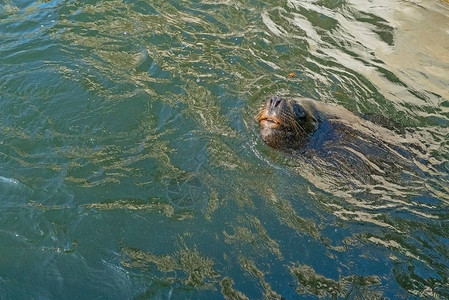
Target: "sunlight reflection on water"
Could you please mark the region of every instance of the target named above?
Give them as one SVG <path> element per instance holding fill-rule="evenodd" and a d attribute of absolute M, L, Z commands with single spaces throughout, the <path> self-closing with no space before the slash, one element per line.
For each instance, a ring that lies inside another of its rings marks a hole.
<path fill-rule="evenodd" d="M 10 1 L 0 4 L 0 97 L 1 102 L 0 183 L 0 299 L 86 297 L 162 299 L 250 299 L 348 298 L 373 299 L 448 298 L 448 255 L 449 151 L 449 27 L 449 7 L 446 1 L 290 1 L 285 2 L 197 1 L 193 3 L 174 1 Z M 303 96 L 343 107 L 367 120 L 377 120 L 384 126 L 365 128 L 371 139 L 356 138 L 346 141 L 348 156 L 372 163 L 372 173 L 359 169 L 342 170 L 326 156 L 294 157 L 267 147 L 260 138 L 254 117 L 260 105 L 272 94 Z M 393 156 L 382 164 L 367 155 L 373 148 Z"/>

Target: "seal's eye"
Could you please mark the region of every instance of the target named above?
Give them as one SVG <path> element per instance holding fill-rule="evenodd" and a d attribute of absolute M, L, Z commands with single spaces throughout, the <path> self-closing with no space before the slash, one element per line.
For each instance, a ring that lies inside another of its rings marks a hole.
<path fill-rule="evenodd" d="M 296 117 L 300 119 L 304 119 L 306 116 L 306 112 L 302 106 L 296 103 L 292 105 L 292 107 L 293 111 Z"/>

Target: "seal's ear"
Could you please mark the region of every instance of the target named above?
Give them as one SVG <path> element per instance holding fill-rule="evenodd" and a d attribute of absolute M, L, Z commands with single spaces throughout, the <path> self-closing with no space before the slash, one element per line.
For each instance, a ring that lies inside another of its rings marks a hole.
<path fill-rule="evenodd" d="M 297 103 L 293 103 L 292 108 L 295 115 L 298 119 L 304 119 L 306 116 L 306 112 L 304 108 L 299 104 Z"/>

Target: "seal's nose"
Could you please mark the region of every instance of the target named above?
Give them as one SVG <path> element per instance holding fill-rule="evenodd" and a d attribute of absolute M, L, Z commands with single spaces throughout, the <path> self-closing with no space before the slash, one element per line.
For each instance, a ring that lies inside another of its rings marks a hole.
<path fill-rule="evenodd" d="M 274 96 L 270 98 L 269 105 L 270 109 L 273 110 L 283 101 L 283 98 L 275 96 Z"/>

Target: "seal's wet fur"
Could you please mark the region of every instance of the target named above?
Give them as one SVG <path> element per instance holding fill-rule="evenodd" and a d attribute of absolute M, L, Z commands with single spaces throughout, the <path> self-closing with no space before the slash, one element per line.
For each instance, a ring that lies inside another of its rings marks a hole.
<path fill-rule="evenodd" d="M 316 112 L 312 100 L 304 98 L 300 98 L 296 100 L 275 96 L 268 98 L 266 103 L 262 105 L 256 117 L 261 126 L 261 135 L 263 140 L 269 145 L 275 148 L 288 148 L 292 149 L 301 147 L 306 142 L 308 137 L 318 129 L 319 121 L 319 116 Z"/>

